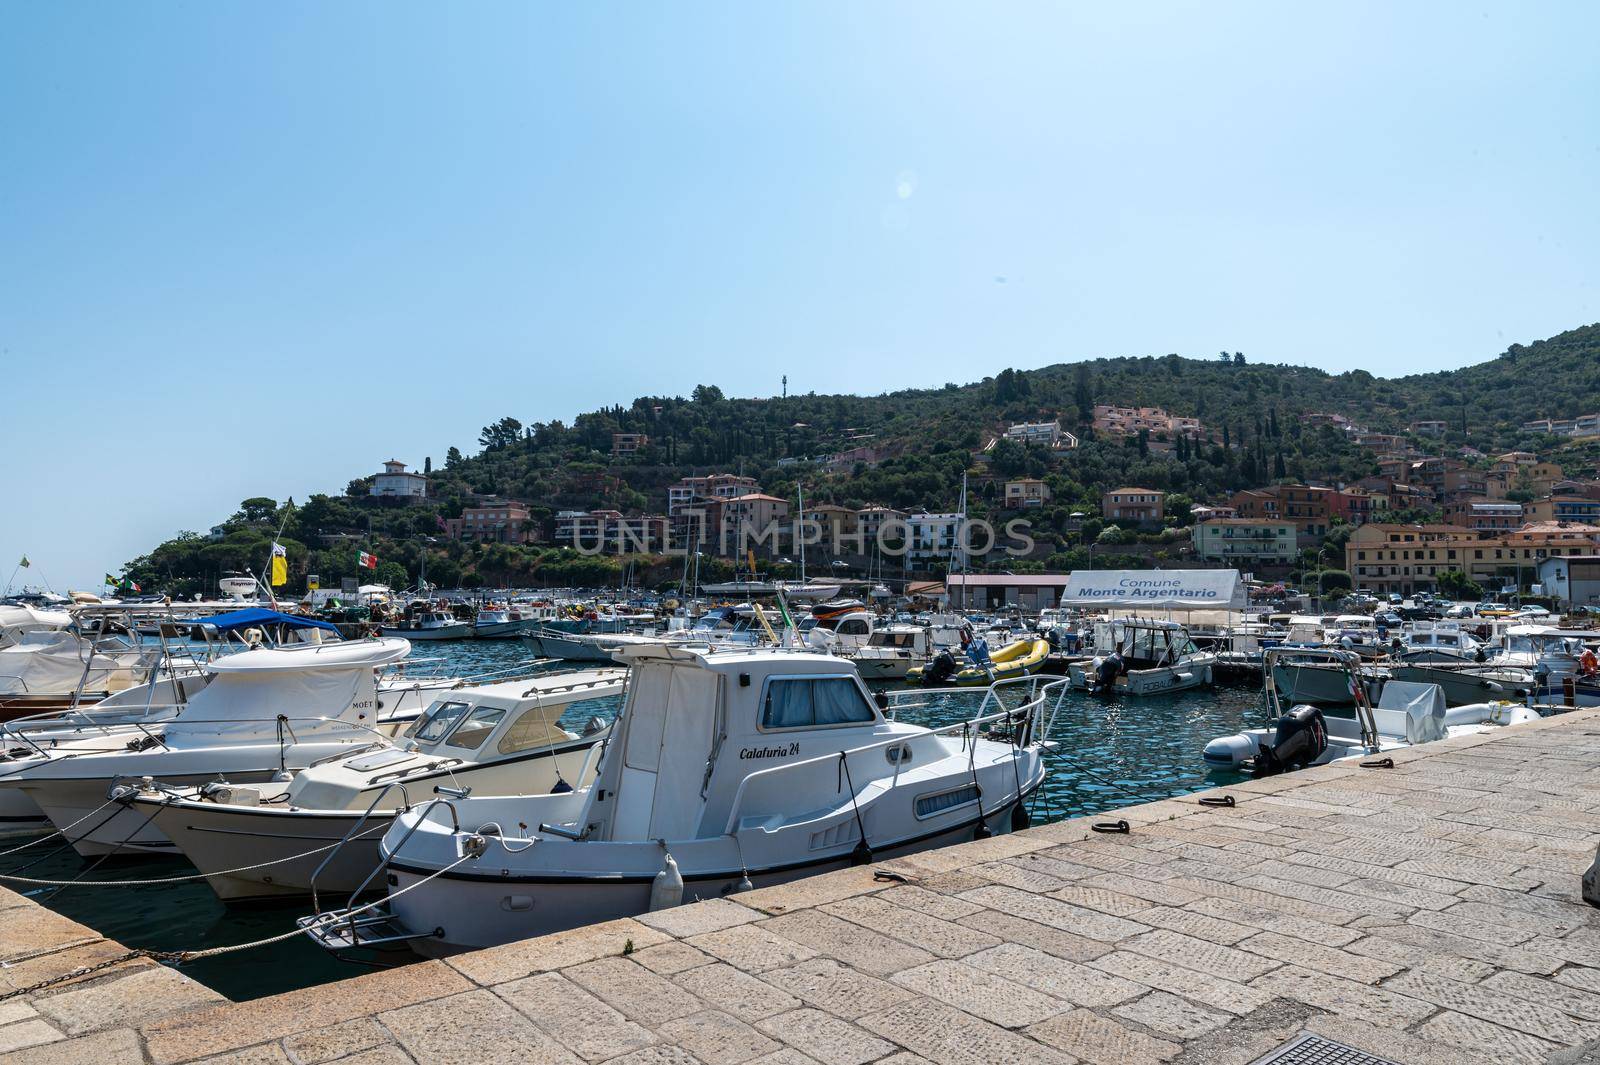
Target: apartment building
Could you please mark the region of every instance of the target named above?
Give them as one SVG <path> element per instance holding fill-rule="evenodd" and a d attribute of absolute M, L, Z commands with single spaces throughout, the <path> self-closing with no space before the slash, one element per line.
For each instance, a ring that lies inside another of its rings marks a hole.
<path fill-rule="evenodd" d="M 1520 528 L 1524 520 L 1524 509 L 1521 504 L 1503 500 L 1491 500 L 1467 498 L 1446 503 L 1443 508 L 1443 515 L 1448 523 L 1466 528 L 1480 537 L 1488 537 L 1505 534 Z"/>
<path fill-rule="evenodd" d="M 1029 445 L 1042 446 L 1060 450 L 1076 448 L 1079 442 L 1074 435 L 1062 429 L 1058 419 L 1044 422 L 1014 424 L 1008 427 L 1004 434 L 1006 439 Z"/>
<path fill-rule="evenodd" d="M 649 444 L 649 438 L 645 433 L 617 432 L 612 434 L 611 452 L 614 457 L 624 457 L 635 453 Z"/>
<path fill-rule="evenodd" d="M 1600 544 L 1600 527 L 1533 525 L 1499 536 L 1480 538 L 1460 526 L 1414 526 L 1375 524 L 1357 529 L 1346 543 L 1346 566 L 1356 589 L 1380 594 L 1398 593 L 1404 595 L 1436 589 L 1439 574 L 1459 570 L 1484 587 L 1531 584 L 1540 562 L 1549 557 L 1591 555 Z"/>
<path fill-rule="evenodd" d="M 759 492 L 759 486 L 754 478 L 730 474 L 713 474 L 708 476 L 686 477 L 668 488 L 668 516 L 677 515 L 681 510 L 701 505 L 714 500 L 718 501 L 727 500 L 737 496 Z"/>
<path fill-rule="evenodd" d="M 536 525 L 530 521 L 530 513 L 526 504 L 516 501 L 501 501 L 489 500 L 464 508 L 460 517 L 445 520 L 446 532 L 450 539 L 471 542 L 496 542 L 520 544 L 535 541 L 539 538 Z"/>
<path fill-rule="evenodd" d="M 1297 529 L 1291 522 L 1258 519 L 1224 518 L 1201 522 L 1192 528 L 1192 543 L 1197 556 L 1206 561 L 1219 562 L 1240 566 L 1270 566 L 1292 564 L 1297 552 Z"/>
<path fill-rule="evenodd" d="M 1097 433 L 1120 436 L 1133 436 L 1141 432 L 1162 433 L 1198 438 L 1204 434 L 1204 428 L 1198 418 L 1175 416 L 1158 407 L 1122 407 L 1111 405 L 1096 405 L 1094 409 L 1093 425 Z"/>
<path fill-rule="evenodd" d="M 408 471 L 406 463 L 392 459 L 383 463 L 383 471 L 374 475 L 369 491 L 369 495 L 382 501 L 408 504 L 425 499 L 427 494 L 427 478 L 423 473 Z"/>
<path fill-rule="evenodd" d="M 1324 486 L 1293 484 L 1238 491 L 1229 501 L 1241 518 L 1294 522 L 1301 542 L 1317 540 L 1326 534 L 1334 518 L 1344 516 L 1351 502 L 1337 490 Z"/>

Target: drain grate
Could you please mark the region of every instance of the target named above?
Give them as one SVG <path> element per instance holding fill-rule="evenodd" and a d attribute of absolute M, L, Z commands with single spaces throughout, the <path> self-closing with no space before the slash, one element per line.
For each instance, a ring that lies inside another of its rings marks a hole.
<path fill-rule="evenodd" d="M 1250 1065 L 1399 1065 L 1389 1059 L 1378 1057 L 1344 1044 L 1304 1032 L 1281 1047 L 1254 1061 Z"/>

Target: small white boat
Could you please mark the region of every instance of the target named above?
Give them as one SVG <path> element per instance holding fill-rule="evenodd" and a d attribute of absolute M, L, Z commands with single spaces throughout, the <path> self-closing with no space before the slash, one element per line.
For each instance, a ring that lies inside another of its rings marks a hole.
<path fill-rule="evenodd" d="M 422 640 L 427 641 L 458 640 L 472 638 L 474 628 L 470 622 L 458 620 L 447 606 L 440 605 L 414 612 L 409 619 L 398 624 L 382 626 L 379 631 L 382 636 L 406 639 L 412 641 Z"/>
<path fill-rule="evenodd" d="M 1073 688 L 1101 694 L 1153 695 L 1212 686 L 1216 655 L 1197 649 L 1183 625 L 1172 621 L 1134 618 L 1097 622 L 1094 631 L 1095 658 L 1069 665 L 1069 675 Z"/>
<path fill-rule="evenodd" d="M 1403 662 L 1420 665 L 1466 664 L 1485 661 L 1487 654 L 1484 644 L 1467 631 L 1456 621 L 1444 621 L 1430 622 L 1421 621 L 1410 624 L 1400 637 L 1402 646 L 1396 657 Z"/>
<path fill-rule="evenodd" d="M 1247 771 L 1259 777 L 1311 766 L 1371 756 L 1451 736 L 1473 734 L 1492 728 L 1539 719 L 1535 709 L 1509 702 L 1487 702 L 1448 707 L 1440 686 L 1389 679 L 1376 706 L 1367 698 L 1364 687 L 1351 680 L 1359 666 L 1359 656 L 1344 650 L 1328 649 L 1320 653 L 1346 674 L 1348 688 L 1356 693 L 1353 717 L 1326 715 L 1317 707 L 1301 703 L 1284 712 L 1279 689 L 1270 679 L 1267 686 L 1269 707 L 1276 724 L 1214 739 L 1204 747 L 1203 758 L 1212 767 Z M 1274 649 L 1267 652 L 1268 677 L 1273 676 L 1273 658 L 1281 652 L 1307 656 L 1306 648 L 1285 652 Z"/>
<path fill-rule="evenodd" d="M 34 746 L 28 755 L 14 760 L 0 779 L 0 794 L 16 790 L 70 837 L 74 849 L 85 857 L 139 850 L 172 853 L 173 845 L 142 816 L 112 797 L 117 782 L 147 777 L 173 784 L 201 784 L 220 777 L 242 784 L 261 782 L 304 768 L 321 759 L 340 756 L 404 727 L 416 715 L 401 691 L 381 710 L 376 674 L 381 665 L 402 659 L 410 649 L 405 640 L 376 639 L 312 645 L 270 647 L 231 654 L 206 665 L 211 681 L 191 696 L 174 718 L 157 726 L 137 725 L 138 734 L 116 750 L 83 752 L 70 745 Z"/>
<path fill-rule="evenodd" d="M 357 890 L 378 862 L 378 841 L 397 812 L 429 798 L 435 790 L 484 795 L 543 793 L 570 790 L 590 783 L 598 763 L 598 748 L 610 728 L 600 717 L 591 717 L 581 735 L 562 729 L 559 718 L 588 704 L 601 711 L 622 692 L 626 670 L 612 669 L 569 670 L 454 691 L 440 697 L 400 738 L 311 766 L 287 781 L 239 785 L 227 780 L 179 789 L 156 781 L 142 788 L 132 804 L 200 870 L 218 896 L 228 901 L 310 892 L 314 889 L 346 893 Z"/>
<path fill-rule="evenodd" d="M 399 814 L 380 846 L 390 890 L 385 913 L 351 908 L 301 919 L 308 932 L 331 949 L 407 945 L 424 955 L 439 955 L 517 940 L 949 843 L 1027 823 L 1025 801 L 1043 780 L 1051 685 L 1025 680 L 1006 704 L 998 687 L 987 692 L 974 719 L 936 731 L 887 718 L 846 659 L 784 650 L 707 652 L 658 644 L 627 647 L 617 653 L 632 663 L 627 697 L 594 784 L 565 794 L 442 800 Z"/>
<path fill-rule="evenodd" d="M 540 625 L 540 620 L 526 615 L 519 608 L 502 603 L 490 603 L 480 608 L 472 623 L 471 634 L 474 639 L 512 639 L 534 630 Z"/>
<path fill-rule="evenodd" d="M 912 668 L 926 665 L 935 653 L 933 630 L 926 626 L 896 623 L 879 628 L 871 634 L 865 646 L 861 646 L 850 656 L 860 676 L 866 681 L 885 681 L 904 680 Z"/>

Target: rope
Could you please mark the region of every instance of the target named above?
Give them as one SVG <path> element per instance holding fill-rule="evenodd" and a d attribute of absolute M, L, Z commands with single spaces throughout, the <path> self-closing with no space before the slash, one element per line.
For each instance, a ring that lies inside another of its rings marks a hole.
<path fill-rule="evenodd" d="M 91 881 L 73 880 L 47 880 L 0 874 L 0 881 L 18 883 L 36 886 L 62 886 L 73 885 L 87 887 L 105 886 L 110 887 L 150 886 L 188 882 L 250 871 L 293 861 L 335 849 L 348 840 L 342 839 L 333 843 L 304 852 L 267 861 L 225 870 L 162 878 L 135 880 L 95 880 Z M 388 825 L 380 824 L 355 835 L 350 839 L 363 839 L 380 829 L 387 830 Z"/>
<path fill-rule="evenodd" d="M 315 924 L 246 943 L 228 945 L 198 950 L 166 951 L 138 948 L 94 965 L 81 967 L 29 986 L 0 994 L 1 1002 L 95 973 L 125 962 L 142 958 L 180 964 L 233 953 L 286 941 L 300 935 L 309 935 L 315 927 L 331 925 L 382 905 L 452 870 L 474 856 L 465 854 L 454 862 L 437 870 L 417 882 L 376 901 L 348 911 L 316 915 Z M 8 960 L 0 965 L 10 965 L 74 948 L 108 940 L 90 939 L 66 944 Z"/>
<path fill-rule="evenodd" d="M 48 833 L 38 837 L 16 847 L 0 852 L 0 858 L 6 857 L 46 841 L 57 835 L 63 835 L 79 824 L 103 810 L 115 800 L 109 800 L 105 804 L 62 828 L 55 829 Z"/>

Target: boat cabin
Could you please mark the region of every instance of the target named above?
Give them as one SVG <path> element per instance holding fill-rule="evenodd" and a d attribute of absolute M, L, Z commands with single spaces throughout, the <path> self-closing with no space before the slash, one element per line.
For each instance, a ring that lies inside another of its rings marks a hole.
<path fill-rule="evenodd" d="M 1097 654 L 1117 653 L 1123 659 L 1126 670 L 1146 669 L 1169 665 L 1182 657 L 1200 653 L 1184 626 L 1172 621 L 1131 618 L 1096 623 L 1094 644 Z"/>

